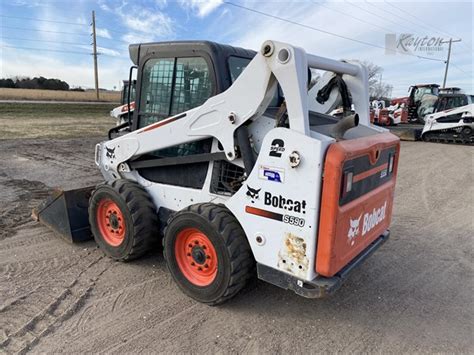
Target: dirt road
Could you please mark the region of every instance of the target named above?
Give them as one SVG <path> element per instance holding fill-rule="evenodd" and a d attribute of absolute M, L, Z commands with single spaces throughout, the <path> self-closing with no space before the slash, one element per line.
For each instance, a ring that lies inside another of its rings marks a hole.
<path fill-rule="evenodd" d="M 104 257 L 92 242 L 72 246 L 60 240 L 47 229 L 29 219 L 30 210 L 55 186 L 67 188 L 84 186 L 98 182 L 100 177 L 93 163 L 93 148 L 98 139 L 26 139 L 0 141 L 0 337 L 0 345 L 7 353 L 30 350 L 34 352 L 191 352 L 196 353 L 233 352 L 288 353 L 309 352 L 431 352 L 474 353 L 473 335 L 473 179 L 474 149 L 469 147 L 403 141 L 391 239 L 365 263 L 333 297 L 322 300 L 308 300 L 260 281 L 223 306 L 213 308 L 197 303 L 183 295 L 172 282 L 159 250 L 138 261 L 126 264 L 114 262 Z"/>

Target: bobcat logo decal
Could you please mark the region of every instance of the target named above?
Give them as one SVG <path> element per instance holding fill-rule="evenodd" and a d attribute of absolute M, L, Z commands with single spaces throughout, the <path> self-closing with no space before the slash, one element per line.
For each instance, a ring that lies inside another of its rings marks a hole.
<path fill-rule="evenodd" d="M 246 195 L 251 198 L 252 203 L 257 199 L 259 199 L 259 193 L 261 190 L 261 188 L 257 190 L 258 189 L 254 189 L 247 185 L 248 192 L 247 190 Z"/>
<path fill-rule="evenodd" d="M 354 246 L 355 240 L 354 241 L 355 237 L 359 234 L 359 227 L 362 214 L 356 219 L 354 219 L 350 218 L 350 227 L 348 233 L 348 239 L 352 247 L 353 244 Z"/>
<path fill-rule="evenodd" d="M 115 146 L 114 148 L 110 148 L 106 147 L 106 157 L 111 159 L 115 159 Z"/>

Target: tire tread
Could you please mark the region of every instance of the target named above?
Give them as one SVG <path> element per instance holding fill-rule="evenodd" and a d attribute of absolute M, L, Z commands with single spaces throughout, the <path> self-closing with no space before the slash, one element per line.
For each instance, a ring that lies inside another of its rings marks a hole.
<path fill-rule="evenodd" d="M 221 236 L 228 251 L 230 256 L 231 272 L 229 282 L 225 291 L 218 299 L 205 303 L 212 306 L 221 304 L 233 297 L 242 289 L 250 278 L 254 275 L 255 263 L 248 241 L 240 225 L 237 220 L 229 210 L 223 204 L 205 203 L 198 203 L 187 207 L 183 210 L 172 215 L 168 221 L 167 227 L 173 219 L 178 217 L 183 213 L 194 213 L 206 220 L 216 229 Z M 166 249 L 164 246 L 165 261 L 167 260 Z M 163 238 L 163 246 L 166 244 Z"/>

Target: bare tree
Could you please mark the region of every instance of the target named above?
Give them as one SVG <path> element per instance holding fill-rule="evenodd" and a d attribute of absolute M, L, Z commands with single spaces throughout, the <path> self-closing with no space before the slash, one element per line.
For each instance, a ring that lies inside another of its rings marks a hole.
<path fill-rule="evenodd" d="M 367 67 L 368 73 L 369 93 L 370 97 L 375 98 L 385 98 L 390 97 L 392 92 L 393 86 L 387 83 L 385 83 L 381 80 L 383 72 L 383 68 L 371 62 L 367 61 L 363 61 L 362 64 Z"/>

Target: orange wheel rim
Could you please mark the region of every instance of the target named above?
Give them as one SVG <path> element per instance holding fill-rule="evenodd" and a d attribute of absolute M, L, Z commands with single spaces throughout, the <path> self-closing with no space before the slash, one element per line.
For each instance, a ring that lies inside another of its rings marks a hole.
<path fill-rule="evenodd" d="M 110 199 L 105 199 L 100 201 L 97 209 L 96 218 L 98 227 L 101 234 L 106 243 L 112 246 L 116 247 L 120 245 L 123 241 L 125 237 L 126 230 L 124 218 L 122 213 L 119 207 L 115 202 Z"/>
<path fill-rule="evenodd" d="M 207 236 L 196 228 L 186 228 L 178 233 L 175 244 L 175 255 L 178 266 L 183 275 L 186 277 L 188 281 L 197 286 L 208 286 L 213 282 L 217 274 L 217 268 L 218 262 L 216 250 Z"/>

